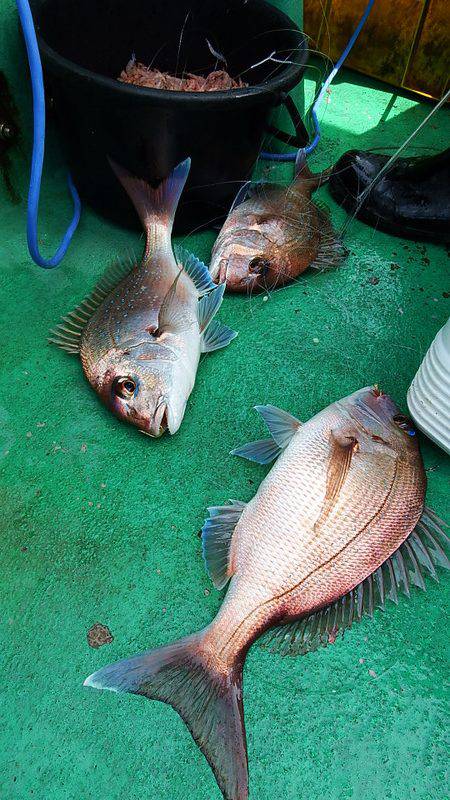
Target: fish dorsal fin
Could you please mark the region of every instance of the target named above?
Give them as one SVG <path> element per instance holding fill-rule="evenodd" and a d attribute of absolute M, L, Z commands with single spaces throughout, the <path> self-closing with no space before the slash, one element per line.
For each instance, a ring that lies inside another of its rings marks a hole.
<path fill-rule="evenodd" d="M 198 303 L 198 317 L 199 327 L 201 332 L 205 331 L 211 321 L 217 312 L 221 305 L 225 289 L 225 284 L 218 285 L 211 291 L 200 299 Z"/>
<path fill-rule="evenodd" d="M 200 296 L 215 288 L 216 284 L 212 280 L 208 267 L 199 259 L 193 254 L 186 249 L 179 246 L 174 247 L 174 254 L 177 262 L 180 267 L 182 266 L 193 282 Z"/>
<path fill-rule="evenodd" d="M 208 508 L 209 516 L 202 529 L 202 550 L 207 572 L 216 588 L 221 589 L 226 585 L 234 570 L 230 560 L 230 546 L 234 530 L 246 505 L 240 501 L 230 500 L 228 505 Z"/>
<path fill-rule="evenodd" d="M 292 438 L 301 426 L 301 422 L 296 418 L 287 412 L 272 405 L 258 405 L 253 408 L 262 416 L 268 428 L 271 435 L 280 448 L 285 448 L 289 443 Z"/>
<path fill-rule="evenodd" d="M 424 577 L 428 576 L 438 581 L 436 567 L 450 569 L 450 563 L 443 546 L 448 545 L 450 541 L 442 527 L 444 523 L 430 509 L 425 508 L 421 518 L 410 535 L 395 553 L 361 583 L 337 601 L 298 621 L 273 628 L 262 638 L 261 645 L 272 652 L 291 656 L 302 655 L 332 643 L 356 622 L 366 615 L 372 617 L 376 608 L 384 609 L 387 598 L 397 604 L 400 590 L 409 597 L 411 585 L 426 590 Z"/>
<path fill-rule="evenodd" d="M 310 269 L 315 269 L 321 271 L 339 267 L 348 255 L 348 251 L 339 235 L 334 229 L 329 219 L 328 214 L 315 200 L 314 202 L 319 211 L 320 227 L 320 234 L 318 248 L 315 258 L 310 265 Z"/>
<path fill-rule="evenodd" d="M 230 455 L 238 456 L 257 463 L 263 465 L 270 463 L 278 457 L 282 450 L 282 448 L 276 443 L 274 439 L 270 437 L 270 438 L 258 440 L 238 447 L 230 451 Z"/>
<path fill-rule="evenodd" d="M 137 261 L 131 253 L 124 257 L 116 259 L 106 270 L 93 289 L 74 310 L 62 317 L 62 322 L 57 325 L 55 329 L 50 331 L 51 335 L 48 339 L 50 343 L 55 344 L 70 353 L 76 354 L 80 352 L 81 335 L 87 323 L 104 300 L 137 265 Z"/>

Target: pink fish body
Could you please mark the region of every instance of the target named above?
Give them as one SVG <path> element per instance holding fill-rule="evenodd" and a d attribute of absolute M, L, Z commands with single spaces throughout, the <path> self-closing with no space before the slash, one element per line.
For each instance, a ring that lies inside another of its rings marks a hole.
<path fill-rule="evenodd" d="M 414 582 L 421 586 L 423 569 L 435 575 L 435 564 L 442 563 L 443 552 L 436 538 L 441 531 L 431 512 L 424 511 L 426 480 L 416 437 L 409 421 L 399 413 L 391 398 L 370 387 L 332 404 L 303 425 L 290 415 L 271 406 L 257 407 L 268 425 L 272 437 L 238 448 L 234 453 L 263 464 L 278 459 L 249 504 L 232 501 L 226 506 L 211 507 L 203 531 L 203 552 L 207 569 L 217 589 L 231 583 L 218 615 L 207 628 L 173 644 L 105 667 L 86 679 L 86 686 L 129 692 L 168 702 L 180 713 L 209 762 L 226 800 L 245 800 L 248 796 L 248 772 L 242 696 L 242 667 L 250 645 L 263 634 L 271 638 L 273 648 L 301 654 L 333 640 L 365 612 L 372 613 L 375 605 L 384 605 L 387 595 L 395 600 L 397 589 Z"/>
<path fill-rule="evenodd" d="M 338 266 L 345 256 L 346 252 L 338 236 L 333 230 L 326 211 L 311 199 L 312 191 L 328 178 L 328 172 L 314 176 L 305 165 L 290 186 L 285 186 L 263 182 L 249 187 L 248 196 L 233 206 L 219 234 L 212 251 L 210 269 L 213 280 L 217 283 L 225 283 L 227 291 L 247 294 L 281 287 L 295 279 L 308 268 L 322 270 Z"/>

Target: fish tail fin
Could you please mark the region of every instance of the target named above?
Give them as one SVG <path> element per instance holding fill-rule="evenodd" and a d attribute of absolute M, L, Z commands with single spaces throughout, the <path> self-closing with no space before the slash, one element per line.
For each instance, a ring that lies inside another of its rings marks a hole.
<path fill-rule="evenodd" d="M 204 631 L 180 640 L 174 643 L 104 667 L 87 678 L 84 685 L 96 688 L 122 692 L 128 692 L 169 703 L 180 715 L 209 763 L 226 800 L 248 800 L 248 768 L 242 697 L 242 659 L 230 669 L 219 670 L 202 649 Z"/>
<path fill-rule="evenodd" d="M 191 159 L 188 158 L 175 167 L 167 178 L 161 181 L 155 189 L 144 180 L 133 175 L 110 158 L 109 161 L 113 170 L 132 202 L 140 218 L 147 237 L 146 256 L 150 249 L 150 233 L 157 226 L 162 226 L 169 238 L 173 225 L 175 215 L 179 201 L 190 171 Z"/>

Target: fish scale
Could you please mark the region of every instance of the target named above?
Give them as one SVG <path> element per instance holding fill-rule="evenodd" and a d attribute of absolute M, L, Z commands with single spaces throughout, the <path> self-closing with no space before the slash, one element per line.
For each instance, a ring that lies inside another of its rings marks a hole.
<path fill-rule="evenodd" d="M 338 266 L 347 254 L 338 235 L 334 232 L 326 209 L 311 200 L 312 191 L 328 179 L 329 171 L 314 176 L 304 164 L 289 187 L 261 182 L 247 186 L 246 193 L 241 189 L 219 234 L 212 251 L 210 269 L 213 280 L 219 283 L 225 283 L 228 291 L 246 293 L 268 290 L 282 286 L 297 277 L 309 267 L 322 270 Z"/>
<path fill-rule="evenodd" d="M 242 694 L 243 665 L 249 648 L 261 636 L 263 645 L 283 655 L 304 654 L 332 642 L 365 614 L 372 616 L 377 606 L 384 608 L 387 597 L 396 603 L 400 589 L 409 595 L 411 584 L 424 589 L 423 572 L 437 580 L 436 566 L 450 566 L 439 539 L 445 537 L 440 520 L 424 505 L 426 480 L 417 440 L 409 420 L 401 415 L 392 400 L 376 387 L 367 387 L 328 407 L 304 424 L 274 406 L 256 406 L 269 427 L 271 439 L 254 441 L 231 452 L 262 464 L 278 459 L 248 504 L 234 500 L 223 506 L 211 506 L 202 533 L 203 553 L 207 569 L 217 589 L 230 585 L 217 616 L 205 629 L 176 642 L 104 667 L 85 680 L 86 686 L 128 692 L 167 702 L 179 712 L 212 768 L 225 800 L 247 800 L 249 794 L 247 755 Z"/>
<path fill-rule="evenodd" d="M 70 353 L 79 354 L 86 377 L 105 405 L 118 417 L 132 424 L 149 436 L 158 437 L 166 430 L 173 434 L 180 428 L 187 402 L 193 388 L 201 354 L 225 347 L 238 334 L 213 318 L 220 307 L 224 289 L 214 285 L 206 266 L 191 254 L 181 250 L 174 254 L 171 242 L 171 234 L 176 208 L 189 172 L 190 163 L 188 159 L 175 168 L 169 177 L 154 189 L 116 164 L 110 163 L 139 214 L 146 236 L 144 256 L 140 263 L 135 260 L 115 262 L 75 312 L 69 312 L 48 340 Z"/>

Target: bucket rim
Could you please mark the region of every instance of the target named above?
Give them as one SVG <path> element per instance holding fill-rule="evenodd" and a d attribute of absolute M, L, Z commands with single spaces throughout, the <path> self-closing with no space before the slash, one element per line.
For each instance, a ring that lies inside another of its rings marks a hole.
<path fill-rule="evenodd" d="M 180 103 L 221 104 L 231 100 L 262 99 L 270 95 L 277 95 L 289 91 L 298 84 L 307 64 L 308 58 L 307 36 L 289 16 L 264 0 L 259 1 L 276 12 L 281 22 L 285 21 L 285 27 L 298 34 L 297 61 L 288 65 L 273 78 L 264 83 L 254 85 L 243 88 L 206 92 L 182 92 L 173 90 L 149 88 L 123 82 L 86 68 L 60 54 L 46 42 L 37 24 L 36 34 L 40 51 L 51 64 L 81 78 L 85 78 L 99 86 L 115 91 L 119 90 L 122 95 L 142 100 L 146 98 L 163 102 L 172 101 Z"/>

